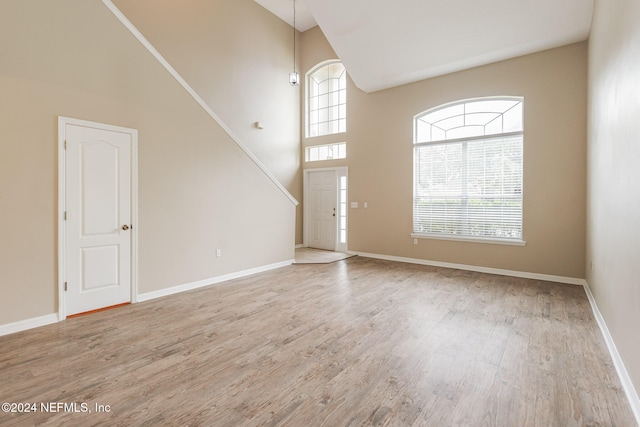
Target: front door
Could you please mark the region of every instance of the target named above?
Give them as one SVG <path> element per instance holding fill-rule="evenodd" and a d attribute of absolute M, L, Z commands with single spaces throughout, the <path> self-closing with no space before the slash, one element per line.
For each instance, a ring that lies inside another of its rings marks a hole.
<path fill-rule="evenodd" d="M 309 173 L 308 181 L 308 188 L 310 192 L 310 216 L 307 231 L 309 234 L 309 247 L 334 251 L 336 247 L 337 215 L 337 175 L 335 171 L 319 171 Z"/>
<path fill-rule="evenodd" d="M 135 130 L 116 130 L 112 127 L 86 122 L 79 124 L 61 121 L 64 127 L 65 149 L 65 246 L 66 316 L 132 301 L 131 282 L 132 216 L 132 147 Z"/>

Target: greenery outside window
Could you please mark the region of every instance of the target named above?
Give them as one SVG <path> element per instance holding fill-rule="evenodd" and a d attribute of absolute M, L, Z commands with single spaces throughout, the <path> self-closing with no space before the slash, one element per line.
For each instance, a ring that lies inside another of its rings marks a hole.
<path fill-rule="evenodd" d="M 455 102 L 437 107 L 414 116 L 414 164 L 413 237 L 468 240 L 481 240 L 501 243 L 522 244 L 523 170 L 523 97 L 490 97 Z"/>

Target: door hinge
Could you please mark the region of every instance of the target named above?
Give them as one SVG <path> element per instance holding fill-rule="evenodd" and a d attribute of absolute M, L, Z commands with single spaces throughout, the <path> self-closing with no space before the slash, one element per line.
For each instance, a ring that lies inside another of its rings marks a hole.
<path fill-rule="evenodd" d="M 64 221 L 68 220 L 67 219 L 67 213 L 65 210 L 64 215 Z"/>
<path fill-rule="evenodd" d="M 64 291 L 67 291 L 68 285 L 67 287 L 67 282 L 64 282 Z"/>
<path fill-rule="evenodd" d="M 65 140 L 64 143 L 64 148 L 66 151 L 67 147 L 67 140 Z"/>

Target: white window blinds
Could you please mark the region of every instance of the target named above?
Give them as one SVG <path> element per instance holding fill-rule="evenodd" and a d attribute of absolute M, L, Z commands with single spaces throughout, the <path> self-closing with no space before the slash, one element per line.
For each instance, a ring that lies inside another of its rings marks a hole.
<path fill-rule="evenodd" d="M 429 111 L 416 117 L 414 152 L 414 183 L 413 230 L 417 237 L 440 237 L 503 240 L 522 240 L 523 157 L 522 98 L 491 98 L 463 102 Z"/>

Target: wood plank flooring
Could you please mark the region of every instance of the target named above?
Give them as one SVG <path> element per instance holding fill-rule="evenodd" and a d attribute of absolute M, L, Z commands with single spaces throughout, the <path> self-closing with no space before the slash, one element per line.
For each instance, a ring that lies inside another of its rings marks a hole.
<path fill-rule="evenodd" d="M 636 426 L 582 287 L 356 257 L 330 264 L 291 266 L 178 295 L 101 312 L 0 338 L 0 401 L 37 404 L 38 413 L 0 413 L 0 425 L 15 426 L 37 425 L 209 426 Z M 61 402 L 69 405 L 58 413 L 41 412 L 40 402 Z M 96 412 L 96 404 L 102 405 L 107 412 Z"/>

